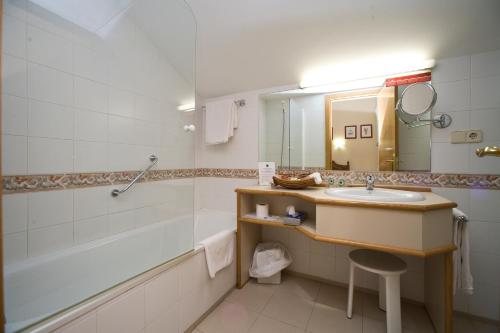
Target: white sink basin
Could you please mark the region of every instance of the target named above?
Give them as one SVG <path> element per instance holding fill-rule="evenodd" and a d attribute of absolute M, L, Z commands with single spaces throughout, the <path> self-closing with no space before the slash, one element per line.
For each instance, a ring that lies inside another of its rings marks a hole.
<path fill-rule="evenodd" d="M 398 202 L 413 202 L 425 200 L 425 197 L 420 193 L 416 192 L 376 188 L 373 190 L 369 191 L 364 188 L 330 188 L 325 191 L 327 195 L 338 198 L 362 201 Z"/>

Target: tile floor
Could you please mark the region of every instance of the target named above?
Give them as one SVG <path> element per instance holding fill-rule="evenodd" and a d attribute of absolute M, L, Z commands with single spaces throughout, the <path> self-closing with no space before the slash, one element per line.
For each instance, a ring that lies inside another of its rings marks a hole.
<path fill-rule="evenodd" d="M 282 285 L 259 285 L 252 280 L 241 290 L 236 289 L 210 314 L 196 328 L 195 333 L 333 333 L 337 332 L 346 333 L 367 333 L 386 332 L 385 323 L 385 313 L 378 309 L 378 299 L 376 295 L 361 293 L 355 293 L 353 316 L 351 320 L 346 318 L 347 289 L 289 275 L 284 275 Z M 434 332 L 429 318 L 424 309 L 412 304 L 402 303 L 403 332 L 419 333 Z M 498 333 L 498 328 L 482 323 L 473 321 L 460 317 L 455 320 L 455 332 L 460 333 L 470 332 L 479 333 Z"/>

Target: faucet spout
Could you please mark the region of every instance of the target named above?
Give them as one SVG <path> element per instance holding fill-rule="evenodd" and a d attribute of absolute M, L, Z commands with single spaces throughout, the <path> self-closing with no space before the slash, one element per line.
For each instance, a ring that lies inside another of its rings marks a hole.
<path fill-rule="evenodd" d="M 374 176 L 370 175 L 368 175 L 366 179 L 366 188 L 368 191 L 372 191 L 374 190 L 374 186 L 375 180 Z"/>

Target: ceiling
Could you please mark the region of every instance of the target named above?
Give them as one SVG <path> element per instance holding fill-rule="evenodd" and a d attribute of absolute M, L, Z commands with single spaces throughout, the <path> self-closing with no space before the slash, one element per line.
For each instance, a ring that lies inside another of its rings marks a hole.
<path fill-rule="evenodd" d="M 418 54 L 424 57 L 437 59 L 496 49 L 500 49 L 500 0 L 343 0 L 186 0 L 193 10 L 197 21 L 197 93 L 204 97 L 214 97 L 242 91 L 299 83 L 306 72 L 324 66 L 332 66 L 388 56 L 396 57 L 400 54 Z"/>

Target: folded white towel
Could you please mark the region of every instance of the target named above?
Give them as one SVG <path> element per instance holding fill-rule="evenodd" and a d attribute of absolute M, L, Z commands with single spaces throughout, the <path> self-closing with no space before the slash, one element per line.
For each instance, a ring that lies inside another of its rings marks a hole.
<path fill-rule="evenodd" d="M 468 216 L 458 209 L 454 208 L 453 211 L 453 240 L 456 247 L 457 245 L 457 250 L 453 252 L 454 274 L 454 282 L 453 286 L 454 294 L 459 289 L 468 294 L 473 294 L 473 279 L 470 268 L 470 250 L 468 230 Z"/>
<path fill-rule="evenodd" d="M 235 240 L 235 235 L 233 231 L 228 230 L 220 232 L 200 242 L 200 244 L 205 248 L 205 253 L 209 274 L 212 279 L 215 278 L 216 273 L 231 264 L 233 260 L 233 256 Z"/>
<path fill-rule="evenodd" d="M 234 125 L 234 108 L 233 110 L 234 102 L 231 100 L 222 100 L 207 103 L 205 111 L 205 143 L 211 145 L 226 143 L 233 134 Z"/>

